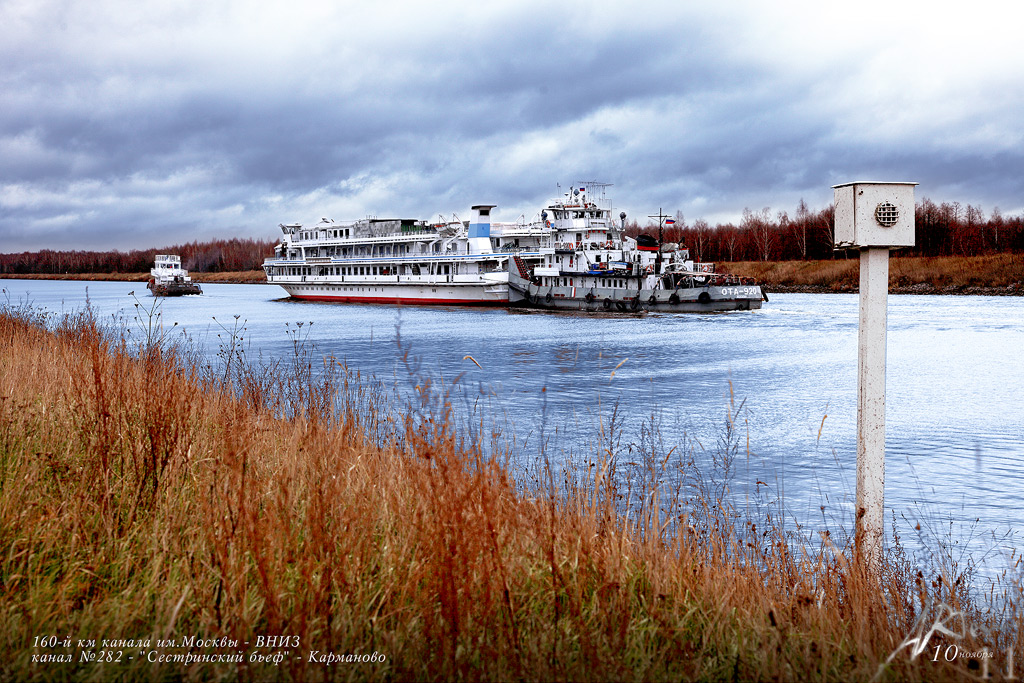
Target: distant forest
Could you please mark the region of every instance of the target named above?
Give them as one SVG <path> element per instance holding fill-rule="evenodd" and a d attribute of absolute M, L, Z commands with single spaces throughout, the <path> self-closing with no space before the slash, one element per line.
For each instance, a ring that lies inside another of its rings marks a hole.
<path fill-rule="evenodd" d="M 833 251 L 834 210 L 832 206 L 813 212 L 802 200 L 791 217 L 785 210 L 774 213 L 768 207 L 756 212 L 746 209 L 738 226 L 730 223 L 712 226 L 701 218 L 688 225 L 681 213 L 675 214 L 676 224 L 664 230 L 663 241 L 684 243 L 697 261 L 775 261 L 843 258 Z M 0 273 L 21 274 L 141 273 L 150 271 L 157 253 L 181 255 L 184 267 L 193 272 L 226 272 L 260 270 L 265 257 L 271 255 L 276 240 L 229 239 L 126 252 L 68 251 L 47 250 L 0 255 Z M 1024 253 L 1024 216 L 1003 217 L 997 208 L 986 216 L 981 208 L 956 202 L 937 204 L 926 198 L 916 205 L 916 247 L 899 250 L 901 256 L 973 256 L 1004 252 Z M 641 226 L 634 221 L 627 224 L 627 234 L 634 235 L 643 232 L 656 235 L 656 225 Z"/>
<path fill-rule="evenodd" d="M 47 250 L 7 254 L 0 254 L 0 273 L 15 274 L 45 273 L 51 274 L 112 273 L 148 273 L 153 266 L 156 254 L 176 254 L 181 256 L 183 266 L 193 272 L 223 272 L 248 271 L 261 268 L 265 256 L 272 255 L 275 240 L 236 239 L 201 242 L 195 242 L 156 249 L 121 251 L 61 251 Z"/>
<path fill-rule="evenodd" d="M 677 213 L 675 225 L 664 230 L 663 239 L 667 242 L 680 242 L 689 248 L 695 260 L 708 262 L 741 261 L 780 261 L 843 258 L 844 254 L 833 252 L 834 206 L 814 212 L 801 200 L 793 216 L 784 211 L 773 213 L 768 207 L 756 212 L 745 209 L 739 225 L 727 224 L 710 225 L 702 218 L 687 224 L 681 214 Z M 981 208 L 956 202 L 937 204 L 926 198 L 916 204 L 916 247 L 899 249 L 898 255 L 915 256 L 973 256 L 1004 252 L 1024 252 L 1024 216 L 1004 217 L 997 208 L 987 217 Z M 627 234 L 647 233 L 656 236 L 657 226 L 642 227 L 636 221 L 627 224 Z"/>

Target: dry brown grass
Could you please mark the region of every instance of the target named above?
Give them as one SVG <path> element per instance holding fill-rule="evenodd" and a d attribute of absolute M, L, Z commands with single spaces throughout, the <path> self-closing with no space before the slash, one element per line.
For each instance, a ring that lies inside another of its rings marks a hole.
<path fill-rule="evenodd" d="M 891 260 L 890 281 L 894 286 L 909 286 L 920 283 L 928 283 L 936 288 L 955 287 L 980 287 L 1003 288 L 1016 284 L 1024 292 L 1024 254 L 996 254 L 987 256 L 965 257 L 934 257 L 896 258 Z"/>
<path fill-rule="evenodd" d="M 1002 254 L 972 257 L 903 257 L 896 254 L 890 259 L 890 287 L 891 291 L 958 292 L 975 288 L 996 290 L 1012 288 L 1024 296 L 1024 257 L 1018 254 Z M 857 291 L 859 284 L 859 256 L 851 252 L 846 258 L 840 257 L 833 260 L 723 263 L 719 270 L 747 277 L 755 278 L 770 288 L 806 288 L 810 290 L 846 292 Z"/>
<path fill-rule="evenodd" d="M 1 277 L 13 279 L 46 280 L 74 280 L 97 281 L 115 281 L 146 282 L 149 278 L 149 273 L 83 273 L 77 274 L 73 273 L 63 274 L 39 273 L 21 273 L 17 274 L 5 273 Z"/>
<path fill-rule="evenodd" d="M 456 432 L 445 396 L 427 377 L 416 376 L 414 398 L 400 410 L 372 383 L 362 382 L 330 358 L 315 362 L 301 352 L 288 362 L 258 369 L 236 362 L 212 369 L 155 341 L 140 351 L 101 331 L 88 315 L 66 320 L 49 333 L 33 311 L 8 309 L 0 318 L 0 637 L 5 650 L 0 679 L 225 678 L 229 679 L 540 680 L 868 680 L 881 671 L 881 680 L 959 680 L 972 671 L 968 660 L 932 662 L 931 650 L 913 659 L 905 649 L 885 666 L 929 601 L 943 601 L 984 632 L 959 639 L 935 636 L 929 646 L 956 642 L 963 649 L 1022 647 L 1014 600 L 1002 616 L 977 610 L 955 570 L 919 576 L 894 545 L 875 575 L 855 564 L 847 545 L 827 537 L 815 548 L 796 547 L 781 535 L 769 505 L 758 518 L 738 524 L 714 472 L 694 472 L 692 461 L 653 448 L 641 453 L 632 478 L 614 456 L 614 422 L 597 429 L 598 447 L 576 466 L 515 480 L 507 467 Z M 298 637 L 282 664 L 149 664 L 144 657 L 119 664 L 85 664 L 58 664 L 33 664 L 34 637 L 153 639 L 146 652 L 183 653 L 183 636 L 226 637 L 253 642 L 260 633 Z M 311 653 L 384 654 L 385 662 L 329 665 L 308 661 Z M 723 459 L 737 453 L 735 426 L 729 420 Z"/>
<path fill-rule="evenodd" d="M 261 270 L 222 272 L 198 273 L 192 274 L 194 280 L 201 283 L 211 282 L 220 283 L 259 284 L 265 284 L 267 281 L 265 271 Z"/>
<path fill-rule="evenodd" d="M 4 274 L 0 277 L 19 279 L 113 281 L 146 282 L 150 277 L 149 273 L 96 273 L 74 274 L 37 274 Z M 199 272 L 189 273 L 194 281 L 201 283 L 209 282 L 251 284 L 266 283 L 266 277 L 263 270 L 244 271 L 214 272 L 207 273 Z"/>

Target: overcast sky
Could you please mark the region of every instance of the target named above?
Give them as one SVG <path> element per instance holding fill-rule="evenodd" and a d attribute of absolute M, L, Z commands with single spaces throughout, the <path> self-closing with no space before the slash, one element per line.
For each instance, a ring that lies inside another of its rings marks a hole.
<path fill-rule="evenodd" d="M 581 180 L 608 181 L 616 208 L 640 218 L 661 209 L 715 222 L 738 219 L 744 208 L 793 211 L 801 197 L 815 210 L 832 202 L 832 184 L 861 179 L 918 181 L 917 198 L 969 203 L 1011 214 L 1024 212 L 1024 13 L 1015 2 L 868 2 L 534 2 L 530 0 L 398 2 L 39 0 L 0 0 L 0 250 L 143 248 L 218 237 L 277 238 L 277 223 L 383 216 L 468 218 L 472 203 L 497 203 L 496 220 L 532 219 L 555 190 Z"/>

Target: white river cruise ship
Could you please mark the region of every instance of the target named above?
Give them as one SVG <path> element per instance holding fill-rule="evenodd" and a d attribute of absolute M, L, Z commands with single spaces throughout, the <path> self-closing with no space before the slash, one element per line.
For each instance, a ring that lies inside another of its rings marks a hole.
<path fill-rule="evenodd" d="M 432 223 L 417 220 L 369 218 L 343 224 L 325 218 L 311 227 L 294 224 L 280 225 L 283 236 L 272 257 L 266 259 L 263 266 L 269 283 L 280 286 L 297 299 L 341 302 L 505 306 L 508 302 L 508 261 L 516 256 L 538 258 L 536 246 L 547 232 L 530 226 L 511 224 L 500 226 L 492 239 L 490 215 L 493 205 L 472 206 L 472 219 L 466 223 L 454 218 Z"/>

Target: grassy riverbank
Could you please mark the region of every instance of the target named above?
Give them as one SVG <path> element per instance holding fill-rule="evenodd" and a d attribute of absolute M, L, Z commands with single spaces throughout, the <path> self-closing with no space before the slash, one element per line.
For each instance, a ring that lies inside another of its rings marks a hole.
<path fill-rule="evenodd" d="M 897 252 L 890 261 L 890 292 L 905 294 L 951 294 L 1024 295 L 1024 256 L 1017 254 L 1002 254 L 972 257 L 900 257 Z M 763 262 L 759 261 L 724 262 L 718 264 L 718 271 L 754 278 L 765 285 L 769 292 L 856 292 L 859 288 L 859 256 L 852 252 L 846 257 L 832 260 Z M 85 280 L 148 281 L 149 273 L 108 273 L 72 275 L 31 274 L 0 276 L 23 279 L 72 279 Z M 208 273 L 192 273 L 193 279 L 199 283 L 213 282 L 250 284 L 267 282 L 262 270 Z"/>
<path fill-rule="evenodd" d="M 53 322 L 49 333 L 33 310 L 9 308 L 0 315 L 0 640 L 0 680 L 186 678 L 329 680 L 872 680 L 960 680 L 984 666 L 996 673 L 1022 652 L 1017 594 L 1003 596 L 1004 614 L 984 612 L 968 596 L 967 579 L 953 564 L 917 571 L 894 543 L 875 574 L 857 565 L 839 530 L 811 548 L 793 549 L 776 524 L 778 507 L 765 503 L 746 521 L 724 500 L 725 472 L 695 470 L 691 455 L 640 444 L 622 449 L 610 424 L 595 426 L 594 448 L 569 469 L 516 474 L 454 426 L 443 392 L 430 377 L 410 373 L 415 399 L 405 406 L 332 360 L 306 355 L 297 336 L 294 357 L 269 367 L 246 366 L 232 338 L 224 341 L 219 365 L 210 366 L 150 335 L 139 346 L 119 332 L 104 332 L 88 314 Z M 903 645 L 922 615 L 922 634 L 939 614 L 938 602 L 949 606 L 973 632 L 928 638 L 918 657 Z M 718 464 L 743 455 L 737 426 L 727 419 Z M 990 647 L 994 658 L 931 659 L 936 646 L 974 653 Z M 242 658 L 243 662 L 176 663 L 187 656 Z M 33 662 L 33 657 L 66 655 L 71 663 Z M 83 661 L 101 650 L 121 663 Z M 330 656 L 368 658 L 327 663 Z M 268 645 L 260 636 L 286 636 Z"/>
<path fill-rule="evenodd" d="M 48 280 L 120 281 L 133 282 L 145 282 L 149 281 L 150 273 L 95 273 L 73 274 L 0 274 L 0 278 Z M 195 282 L 203 283 L 259 284 L 266 283 L 266 278 L 263 270 L 246 271 L 202 272 L 189 272 Z"/>
<path fill-rule="evenodd" d="M 989 256 L 963 257 L 901 257 L 895 254 L 890 260 L 890 291 L 894 293 L 1024 295 L 1024 254 L 998 254 Z M 756 279 L 764 284 L 769 291 L 814 292 L 856 292 L 859 288 L 859 255 L 851 252 L 847 258 L 813 261 L 751 262 L 721 263 L 718 270 Z"/>

